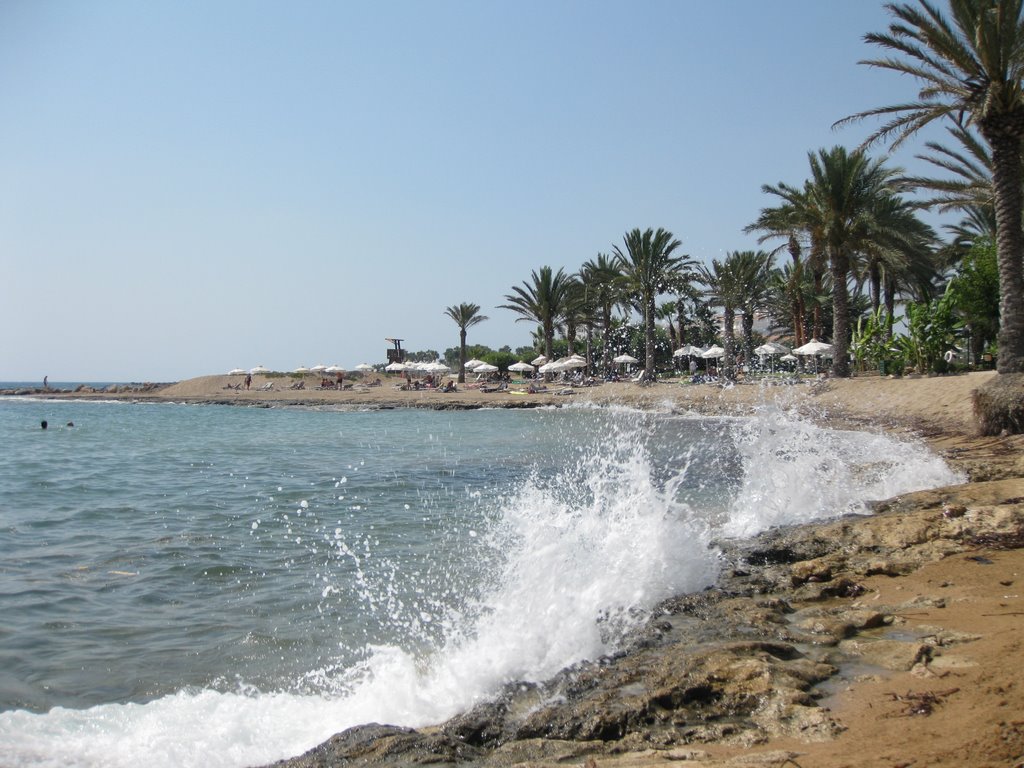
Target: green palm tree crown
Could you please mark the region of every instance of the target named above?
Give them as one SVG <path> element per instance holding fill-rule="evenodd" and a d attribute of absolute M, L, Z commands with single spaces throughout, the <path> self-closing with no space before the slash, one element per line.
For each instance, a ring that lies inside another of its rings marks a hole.
<path fill-rule="evenodd" d="M 650 228 L 642 232 L 638 228 L 624 234 L 624 251 L 616 245 L 614 251 L 619 268 L 623 274 L 627 290 L 637 298 L 642 309 L 645 340 L 645 362 L 644 381 L 650 382 L 655 380 L 654 330 L 656 315 L 655 305 L 656 297 L 670 288 L 686 259 L 672 255 L 682 244 L 668 231 L 660 228 L 656 231 Z"/>
<path fill-rule="evenodd" d="M 849 152 L 842 146 L 809 154 L 811 176 L 806 185 L 808 206 L 807 215 L 827 255 L 832 281 L 833 333 L 833 374 L 842 377 L 850 375 L 848 355 L 850 328 L 850 300 L 847 282 L 854 256 L 891 237 L 877 216 L 881 199 L 894 193 L 894 180 L 900 169 L 887 167 L 881 159 L 871 160 L 861 151 Z"/>
<path fill-rule="evenodd" d="M 707 298 L 710 303 L 723 308 L 723 346 L 725 353 L 722 358 L 721 373 L 727 378 L 733 378 L 735 374 L 735 343 L 734 324 L 735 312 L 741 300 L 742 289 L 735 261 L 730 254 L 723 263 L 713 258 L 710 265 L 700 265 L 697 269 L 697 279 L 707 288 Z"/>
<path fill-rule="evenodd" d="M 810 272 L 813 288 L 810 310 L 812 314 L 811 335 L 821 338 L 823 331 L 823 319 L 821 302 L 816 299 L 824 294 L 824 284 L 827 262 L 820 231 L 815 229 L 817 222 L 809 214 L 811 206 L 806 187 L 798 188 L 782 183 L 776 185 L 762 185 L 762 192 L 777 196 L 781 202 L 776 206 L 763 209 L 757 220 L 744 229 L 748 232 L 757 231 L 763 233 L 758 242 L 780 237 L 784 238 L 793 263 L 790 274 L 795 282 L 790 287 L 790 293 L 798 298 L 794 311 L 799 314 L 799 321 L 795 316 L 793 322 L 797 345 L 804 343 L 803 320 L 807 307 L 797 288 L 802 283 L 805 271 Z"/>
<path fill-rule="evenodd" d="M 1001 325 L 998 340 L 998 369 L 1000 373 L 1024 372 L 1024 244 L 1021 146 L 1024 135 L 1024 45 L 1023 0 L 948 0 L 948 17 L 926 0 L 915 3 L 890 3 L 885 6 L 894 18 L 887 32 L 866 34 L 865 41 L 882 48 L 892 55 L 861 63 L 914 77 L 922 84 L 915 101 L 872 109 L 844 118 L 838 124 L 880 116 L 888 119 L 867 141 L 892 140 L 896 146 L 935 120 L 952 119 L 956 124 L 975 125 L 991 149 L 997 233 L 997 257 L 999 269 Z"/>
<path fill-rule="evenodd" d="M 508 303 L 498 307 L 510 310 L 520 315 L 517 321 L 528 321 L 535 322 L 540 326 L 545 346 L 544 354 L 548 357 L 552 357 L 555 331 L 563 321 L 569 297 L 571 278 L 561 268 L 556 272 L 548 265 L 532 272 L 531 281 L 513 287 L 512 292 L 504 297 Z"/>
<path fill-rule="evenodd" d="M 727 259 L 735 276 L 736 288 L 736 307 L 741 313 L 741 323 L 743 338 L 744 358 L 749 365 L 754 356 L 753 329 L 756 313 L 768 306 L 771 289 L 771 275 L 774 259 L 773 255 L 762 251 L 748 251 L 733 252 Z"/>
<path fill-rule="evenodd" d="M 584 262 L 578 274 L 579 280 L 583 285 L 587 302 L 592 304 L 595 311 L 599 318 L 603 341 L 601 370 L 606 372 L 610 369 L 612 354 L 610 346 L 610 332 L 612 325 L 612 311 L 619 304 L 623 291 L 623 276 L 616 260 L 606 254 L 600 253 L 594 259 Z"/>
<path fill-rule="evenodd" d="M 456 305 L 448 306 L 443 313 L 451 318 L 460 329 L 460 349 L 458 383 L 465 383 L 466 344 L 467 329 L 489 319 L 488 317 L 480 314 L 481 307 L 473 303 L 463 303 Z"/>

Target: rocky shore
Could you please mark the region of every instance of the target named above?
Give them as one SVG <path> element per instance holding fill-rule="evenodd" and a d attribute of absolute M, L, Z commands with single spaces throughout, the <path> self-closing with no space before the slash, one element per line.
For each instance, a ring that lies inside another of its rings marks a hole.
<path fill-rule="evenodd" d="M 1024 447 L 1019 437 L 975 438 L 950 424 L 939 403 L 918 414 L 911 408 L 887 427 L 925 429 L 935 449 L 970 478 L 967 484 L 915 493 L 876 503 L 872 514 L 770 531 L 748 541 L 717 541 L 723 560 L 722 576 L 712 588 L 665 601 L 615 655 L 582 663 L 541 684 L 511 683 L 497 698 L 433 728 L 416 730 L 375 723 L 347 730 L 302 756 L 275 764 L 280 768 L 306 768 L 353 765 L 565 766 L 651 766 L 678 763 L 714 768 L 750 766 L 1024 766 L 1024 670 L 1020 667 L 1024 606 Z M 879 422 L 852 403 L 841 420 Z"/>
<path fill-rule="evenodd" d="M 986 456 L 992 445 L 967 460 L 984 460 L 990 477 L 1008 471 L 1012 476 L 912 494 L 878 504 L 873 515 L 767 532 L 749 541 L 719 542 L 725 561 L 722 578 L 713 588 L 665 601 L 618 654 L 577 665 L 540 685 L 510 684 L 499 697 L 432 729 L 414 730 L 374 724 L 347 730 L 305 755 L 275 765 L 295 768 L 353 765 L 644 766 L 678 762 L 703 766 L 1019 765 L 1024 756 L 1024 672 L 1019 668 L 1024 588 L 1024 483 L 1010 460 L 1000 469 Z"/>
<path fill-rule="evenodd" d="M 1024 766 L 1024 493 L 1024 437 L 974 438 L 969 395 L 984 374 L 933 379 L 828 381 L 789 387 L 599 387 L 570 396 L 575 399 L 742 415 L 771 401 L 828 424 L 910 432 L 925 436 L 935 451 L 970 478 L 968 483 L 875 502 L 872 514 L 770 531 L 750 540 L 716 542 L 722 557 L 721 579 L 707 590 L 666 600 L 614 655 L 581 663 L 540 684 L 510 683 L 495 699 L 434 727 L 416 730 L 372 723 L 342 732 L 304 755 L 274 765 L 291 768 L 361 765 L 555 766 L 622 767 L 680 764 L 716 768 L 751 766 L 839 767 L 844 766 Z M 395 392 L 363 393 L 318 393 L 312 397 L 221 394 L 216 376 L 126 397 L 271 406 L 358 407 L 453 407 L 450 399 L 436 404 L 414 392 Z M 465 393 L 461 407 L 492 407 L 513 400 L 507 395 Z"/>

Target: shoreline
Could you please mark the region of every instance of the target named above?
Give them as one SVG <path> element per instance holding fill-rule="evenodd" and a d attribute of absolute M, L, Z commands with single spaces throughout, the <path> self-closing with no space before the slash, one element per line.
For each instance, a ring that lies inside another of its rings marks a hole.
<path fill-rule="evenodd" d="M 438 765 L 648 767 L 671 761 L 715 768 L 788 764 L 829 768 L 848 766 L 1009 766 L 1024 762 L 1024 672 L 1019 666 L 1024 612 L 1024 436 L 975 438 L 969 393 L 991 374 L 893 380 L 871 377 L 771 386 L 654 385 L 604 384 L 563 395 L 379 390 L 245 392 L 217 390 L 228 377 L 203 377 L 143 392 L 55 393 L 43 399 L 111 399 L 138 402 L 212 403 L 254 407 L 407 408 L 552 407 L 574 402 L 741 417 L 773 403 L 824 425 L 921 436 L 938 455 L 970 478 L 965 484 L 907 494 L 876 503 L 872 514 L 767 531 L 749 540 L 719 542 L 725 560 L 721 578 L 710 589 L 665 601 L 619 654 L 579 664 L 543 684 L 511 684 L 495 699 L 434 727 L 415 730 L 370 724 L 347 730 L 303 756 L 274 764 L 291 768 L 353 764 L 398 766 L 427 761 Z"/>
<path fill-rule="evenodd" d="M 822 423 L 837 422 L 899 430 L 913 429 L 925 435 L 943 433 L 970 435 L 974 426 L 969 393 L 997 374 L 989 371 L 949 376 L 888 378 L 871 375 L 846 379 L 765 379 L 731 385 L 691 384 L 669 379 L 648 387 L 626 382 L 608 382 L 589 387 L 569 387 L 549 383 L 547 392 L 527 393 L 523 384 L 514 385 L 507 391 L 487 392 L 471 385 L 458 385 L 458 392 L 447 393 L 436 390 L 399 390 L 398 379 L 386 380 L 378 387 L 355 383 L 342 390 L 315 388 L 315 377 L 294 378 L 254 376 L 250 391 L 233 389 L 241 381 L 238 376 L 218 375 L 204 376 L 167 384 L 154 383 L 121 385 L 103 390 L 63 391 L 36 389 L 0 390 L 0 397 L 28 397 L 44 400 L 106 400 L 231 405 L 247 407 L 309 407 L 363 410 L 403 408 L 464 409 L 515 407 L 556 407 L 575 402 L 602 406 L 622 405 L 651 410 L 671 408 L 709 415 L 743 415 L 767 404 L 778 404 Z M 290 390 L 291 382 L 303 381 L 304 389 Z"/>

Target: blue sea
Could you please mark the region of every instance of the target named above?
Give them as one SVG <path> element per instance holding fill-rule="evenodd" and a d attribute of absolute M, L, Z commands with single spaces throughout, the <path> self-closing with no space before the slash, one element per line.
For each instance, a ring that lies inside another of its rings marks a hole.
<path fill-rule="evenodd" d="M 607 653 L 663 598 L 712 583 L 719 567 L 712 540 L 864 509 L 863 502 L 960 479 L 921 444 L 875 434 L 823 430 L 772 407 L 749 419 L 699 418 L 679 413 L 587 408 L 455 412 L 418 410 L 342 411 L 3 398 L 0 406 L 0 766 L 253 766 L 301 753 L 347 727 L 371 721 L 417 727 L 437 723 L 491 696 L 510 680 L 541 680 L 579 660 Z"/>

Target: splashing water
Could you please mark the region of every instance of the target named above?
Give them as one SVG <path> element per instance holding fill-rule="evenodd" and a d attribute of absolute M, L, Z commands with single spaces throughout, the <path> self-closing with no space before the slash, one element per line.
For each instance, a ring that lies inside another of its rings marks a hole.
<path fill-rule="evenodd" d="M 421 414 L 404 417 L 402 437 L 415 433 L 417 442 L 383 450 L 366 435 L 378 435 L 388 416 L 365 415 L 367 461 L 353 463 L 326 488 L 299 497 L 265 478 L 246 478 L 246 484 L 270 488 L 236 526 L 247 557 L 271 557 L 264 579 L 250 578 L 270 595 L 265 638 L 250 633 L 255 646 L 289 632 L 285 614 L 332 627 L 333 642 L 296 673 L 291 659 L 275 660 L 292 674 L 291 682 L 263 680 L 254 669 L 248 680 L 184 687 L 176 692 L 79 708 L 0 712 L 0 765 L 69 766 L 239 766 L 266 763 L 303 752 L 346 727 L 371 721 L 417 727 L 437 722 L 492 696 L 508 681 L 545 679 L 572 663 L 611 651 L 661 598 L 703 587 L 715 579 L 717 556 L 707 543 L 719 535 L 750 535 L 764 528 L 863 509 L 862 501 L 959 480 L 920 445 L 877 435 L 823 430 L 771 408 L 752 419 L 703 419 L 611 409 L 564 409 L 547 412 L 455 415 Z M 308 586 L 300 608 L 284 602 L 300 582 Z M 242 583 L 244 572 L 226 565 L 220 578 Z M 212 506 L 231 504 L 210 490 Z"/>

